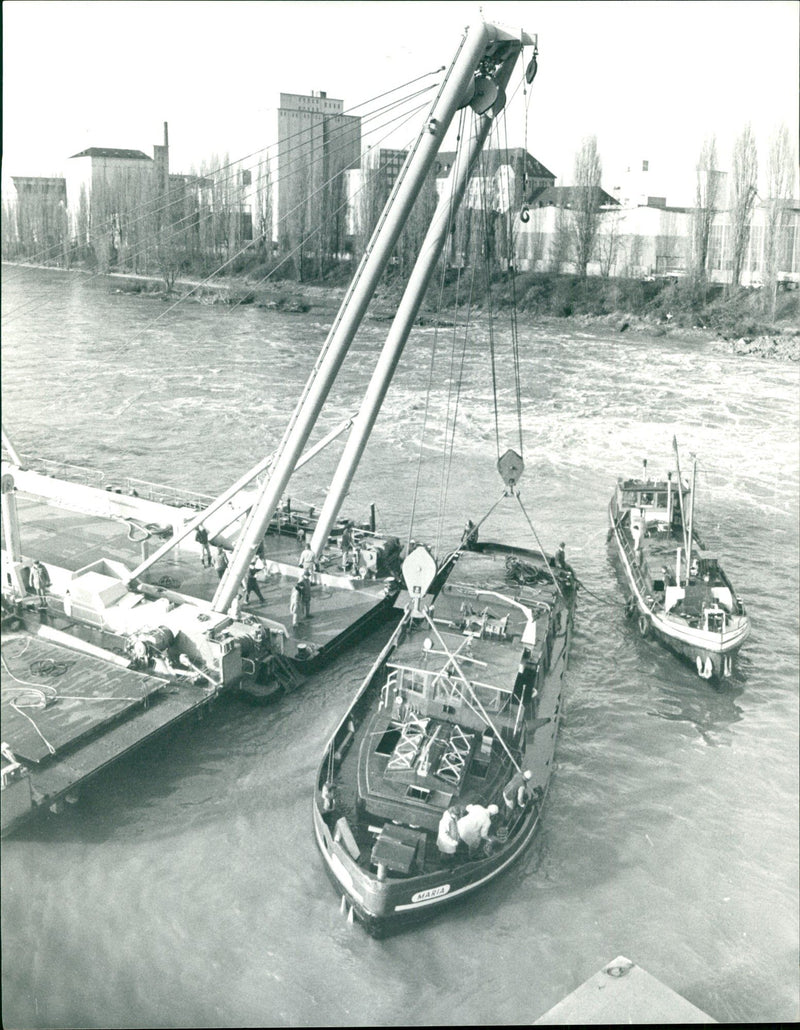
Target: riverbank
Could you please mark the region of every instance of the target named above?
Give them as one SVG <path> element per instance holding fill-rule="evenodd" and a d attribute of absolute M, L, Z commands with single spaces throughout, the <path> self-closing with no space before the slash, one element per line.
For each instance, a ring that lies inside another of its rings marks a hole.
<path fill-rule="evenodd" d="M 601 313 L 575 311 L 573 306 L 560 304 L 560 313 L 547 312 L 545 305 L 530 302 L 529 294 L 517 303 L 520 319 L 550 326 L 580 327 L 590 332 L 614 332 L 710 342 L 721 352 L 783 361 L 800 362 L 799 293 L 795 292 L 783 300 L 781 323 L 766 323 L 759 321 L 757 308 L 760 297 L 746 290 L 729 306 L 719 301 L 708 310 L 698 313 L 687 310 L 674 283 L 646 290 L 637 298 L 645 310 L 640 314 L 627 307 Z M 222 284 L 204 284 L 184 282 L 176 285 L 205 303 L 250 304 L 266 309 L 301 313 L 312 310 L 321 314 L 335 315 L 346 292 L 346 286 L 286 283 L 250 285 L 245 279 L 238 279 Z M 400 293 L 392 288 L 378 289 L 368 314 L 369 319 L 388 322 L 393 318 Z M 492 297 L 492 308 L 498 312 L 509 309 L 515 302 L 504 283 Z M 444 297 L 446 314 L 439 319 L 440 324 L 450 324 L 456 300 L 451 284 Z M 423 305 L 418 319 L 421 324 L 431 324 L 436 316 L 433 306 L 428 299 Z M 562 292 L 572 286 L 574 295 L 579 297 L 584 285 L 562 278 Z M 489 307 L 485 296 L 476 306 L 479 310 Z M 621 293 L 618 284 L 612 284 L 611 290 Z M 601 307 L 607 303 L 601 293 Z M 622 295 L 630 301 L 630 291 Z"/>
<path fill-rule="evenodd" d="M 579 326 L 590 332 L 606 332 L 610 329 L 617 332 L 702 342 L 711 342 L 718 352 L 800 363 L 800 329 L 790 325 L 773 327 L 771 332 L 740 336 L 732 338 L 714 329 L 698 326 L 673 325 L 668 321 L 664 322 L 628 314 L 614 313 L 606 316 L 568 316 L 561 320 L 553 318 L 548 320 L 551 325 L 560 321 L 572 326 Z"/>
<path fill-rule="evenodd" d="M 519 320 L 550 326 L 578 327 L 588 332 L 614 332 L 712 342 L 720 352 L 780 361 L 800 362 L 800 290 L 781 290 L 776 297 L 776 319 L 764 320 L 762 292 L 743 288 L 731 294 L 718 284 L 709 284 L 700 299 L 685 280 L 639 280 L 581 279 L 566 275 L 522 273 L 512 279 L 499 277 L 488 290 L 478 291 L 474 301 L 475 311 L 484 312 L 490 307 L 497 315 L 515 306 Z M 346 283 L 253 282 L 242 275 L 213 280 L 179 279 L 168 292 L 159 277 L 129 273 L 106 273 L 103 277 L 113 292 L 135 293 L 149 299 L 167 301 L 185 300 L 210 305 L 252 305 L 259 308 L 301 314 L 309 311 L 334 317 L 347 290 Z M 367 314 L 371 320 L 390 322 L 402 292 L 391 283 L 380 286 Z M 439 324 L 451 324 L 455 305 L 464 294 L 455 275 L 450 272 L 442 294 L 444 314 L 439 316 Z M 436 317 L 432 292 L 421 307 L 419 323 L 432 324 Z"/>

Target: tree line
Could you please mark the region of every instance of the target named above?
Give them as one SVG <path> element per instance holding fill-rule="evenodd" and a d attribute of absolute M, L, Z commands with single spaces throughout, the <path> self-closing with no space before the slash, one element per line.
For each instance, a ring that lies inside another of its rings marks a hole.
<path fill-rule="evenodd" d="M 695 203 L 692 212 L 692 245 L 689 270 L 693 287 L 701 292 L 709 281 L 712 229 L 719 214 L 726 209 L 729 215 L 731 288 L 736 289 L 741 285 L 758 191 L 758 152 L 752 128 L 748 123 L 735 141 L 732 154 L 728 196 L 724 197 L 725 173 L 721 172 L 715 135 L 708 137 L 703 143 L 696 165 Z M 586 278 L 590 260 L 599 261 L 603 275 L 613 266 L 613 248 L 618 241 L 613 231 L 599 236 L 602 214 L 599 189 L 602 173 L 596 137 L 585 138 L 575 161 L 573 203 L 569 211 L 559 212 L 556 231 L 555 260 L 558 264 L 571 259 L 580 278 Z M 780 263 L 780 249 L 796 184 L 796 158 L 788 128 L 781 125 L 769 144 L 765 181 L 766 190 L 762 200 L 764 211 L 764 286 L 768 305 L 774 314 Z"/>
<path fill-rule="evenodd" d="M 170 176 L 160 182 L 154 166 L 146 171 L 119 170 L 93 182 L 90 195 L 82 188 L 77 208 L 68 214 L 65 195 L 51 186 L 19 194 L 16 205 L 2 205 L 2 241 L 5 258 L 68 266 L 80 265 L 108 271 L 159 274 L 168 290 L 179 275 L 209 276 L 220 271 L 318 282 L 347 269 L 364 253 L 391 190 L 392 176 L 378 166 L 365 166 L 355 203 L 346 193 L 344 173 L 326 179 L 324 160 L 298 160 L 288 184 L 282 221 L 275 234 L 275 191 L 268 160 L 264 157 L 254 169 L 246 169 L 214 156 L 187 176 Z M 728 210 L 732 287 L 741 283 L 758 189 L 758 154 L 752 129 L 748 124 L 734 143 L 727 199 L 714 136 L 707 138 L 697 159 L 695 201 L 692 213 L 691 280 L 701 290 L 709 277 L 714 221 L 723 209 Z M 611 274 L 619 241 L 613 218 L 603 207 L 602 164 L 595 136 L 585 139 L 576 155 L 569 201 L 558 206 L 549 263 L 556 272 L 571 265 L 584 280 L 591 262 L 598 262 L 602 276 Z M 510 185 L 478 168 L 482 195 L 463 204 L 451 227 L 448 261 L 458 266 L 481 263 L 489 275 L 514 267 L 517 233 L 514 221 L 525 201 L 523 182 Z M 763 201 L 764 215 L 764 283 L 773 305 L 778 282 L 780 243 L 795 182 L 795 155 L 787 127 L 779 128 L 769 146 Z M 405 276 L 414 263 L 437 202 L 436 178 L 430 176 L 390 260 L 390 272 Z"/>

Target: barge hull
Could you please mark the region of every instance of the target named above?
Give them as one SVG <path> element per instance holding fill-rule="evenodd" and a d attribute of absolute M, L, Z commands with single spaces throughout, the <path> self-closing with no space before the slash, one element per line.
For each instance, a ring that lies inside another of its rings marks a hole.
<path fill-rule="evenodd" d="M 74 800 L 81 785 L 113 762 L 211 703 L 217 692 L 192 684 L 176 684 L 130 669 L 122 668 L 28 633 L 4 634 L 4 651 L 9 655 L 9 644 L 24 640 L 26 664 L 39 663 L 39 668 L 68 667 L 69 675 L 56 679 L 28 674 L 22 687 L 12 656 L 3 662 L 2 671 L 4 743 L 21 767 L 5 784 L 0 797 L 0 830 L 4 836 L 13 832 L 27 819 L 49 809 L 58 811 L 64 802 Z M 57 695 L 44 708 L 27 706 L 19 695 L 23 689 L 52 688 L 53 682 L 59 683 Z"/>

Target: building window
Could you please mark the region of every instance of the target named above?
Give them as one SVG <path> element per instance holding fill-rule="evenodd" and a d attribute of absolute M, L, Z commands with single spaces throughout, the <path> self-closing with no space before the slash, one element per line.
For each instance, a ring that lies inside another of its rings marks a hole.
<path fill-rule="evenodd" d="M 721 270 L 723 267 L 722 261 L 723 247 L 723 225 L 713 225 L 709 237 L 707 259 L 707 266 L 709 270 Z"/>

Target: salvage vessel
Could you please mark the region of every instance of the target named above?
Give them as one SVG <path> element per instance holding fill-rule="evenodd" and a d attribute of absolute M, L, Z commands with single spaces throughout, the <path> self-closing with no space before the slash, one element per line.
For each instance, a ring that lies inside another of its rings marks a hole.
<path fill-rule="evenodd" d="M 378 531 L 373 520 L 343 519 L 342 507 L 425 294 L 451 232 L 453 218 L 504 98 L 512 69 L 530 37 L 482 23 L 466 33 L 403 165 L 277 448 L 217 498 L 180 494 L 137 481 L 114 482 L 83 468 L 80 474 L 21 456 L 3 431 L 3 586 L 4 626 L 19 642 L 10 650 L 18 664 L 3 663 L 4 737 L 10 770 L 2 782 L 15 785 L 29 774 L 30 812 L 74 798 L 79 784 L 120 755 L 230 688 L 272 692 L 295 686 L 304 670 L 318 665 L 378 619 L 391 615 L 400 584 L 401 539 Z M 460 133 L 461 145 L 357 413 L 312 446 L 308 445 L 353 341 L 457 113 L 469 108 L 478 115 L 472 127 Z M 324 446 L 346 432 L 348 436 L 319 510 L 292 500 L 291 477 Z M 48 679 L 57 667 L 97 679 L 93 691 L 58 689 Z M 34 641 L 58 649 L 35 674 L 27 667 Z M 444 583 L 453 552 L 442 555 L 435 583 Z M 11 825 L 18 823 L 20 806 L 5 806 Z M 535 72 L 535 56 L 525 75 L 529 83 Z M 410 526 L 404 550 L 411 551 Z"/>
<path fill-rule="evenodd" d="M 653 638 L 674 653 L 689 661 L 702 679 L 724 679 L 732 676 L 736 655 L 750 633 L 750 620 L 743 602 L 723 568 L 720 557 L 705 547 L 693 523 L 697 464 L 693 462 L 692 486 L 681 480 L 677 441 L 673 441 L 677 467 L 675 479 L 670 471 L 664 479 L 655 480 L 648 476 L 646 461 L 642 477 L 619 480 L 609 505 L 610 533 L 616 563 L 627 594 L 626 610 L 643 638 Z"/>

